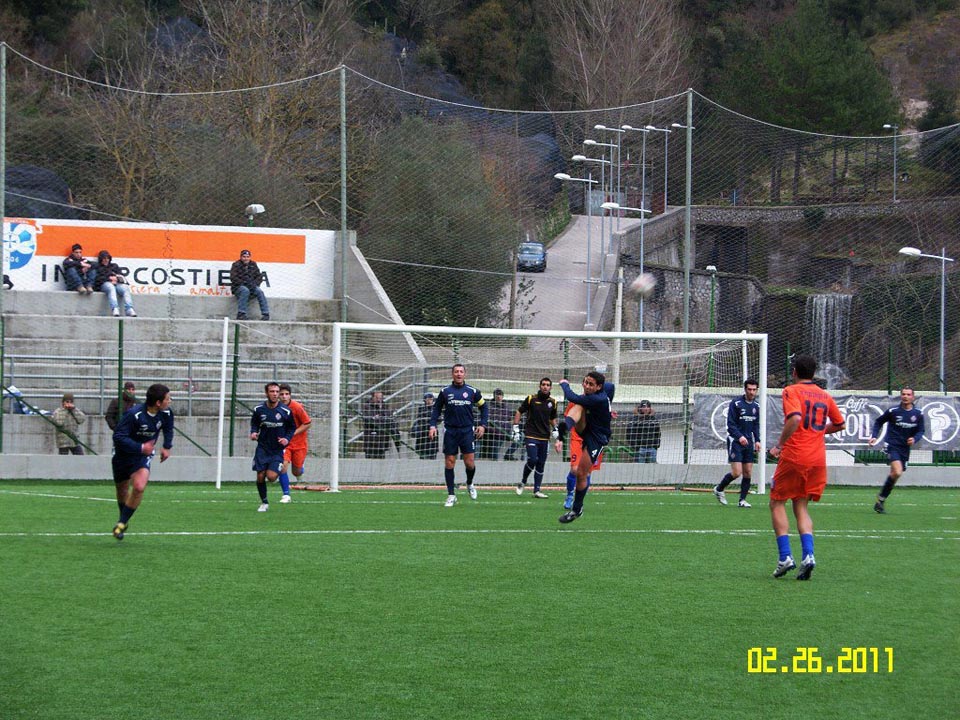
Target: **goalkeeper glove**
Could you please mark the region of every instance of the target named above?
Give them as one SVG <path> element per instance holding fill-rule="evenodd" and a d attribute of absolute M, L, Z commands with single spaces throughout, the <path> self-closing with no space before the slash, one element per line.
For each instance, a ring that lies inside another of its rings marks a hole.
<path fill-rule="evenodd" d="M 515 424 L 512 427 L 512 441 L 519 443 L 521 439 L 520 430 L 519 425 Z"/>
<path fill-rule="evenodd" d="M 551 438 L 554 442 L 555 441 L 559 440 L 559 431 L 557 427 L 553 427 L 551 434 Z"/>

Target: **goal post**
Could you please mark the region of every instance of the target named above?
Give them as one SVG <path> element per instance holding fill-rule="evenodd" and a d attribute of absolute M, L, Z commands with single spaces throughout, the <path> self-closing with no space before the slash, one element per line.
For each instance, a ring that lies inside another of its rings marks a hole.
<path fill-rule="evenodd" d="M 585 373 L 597 369 L 618 382 L 612 406 L 616 414 L 602 469 L 591 479 L 595 485 L 683 487 L 718 483 L 727 464 L 724 442 L 726 404 L 743 392 L 744 379 L 754 378 L 759 386 L 761 448 L 752 479 L 758 492 L 765 492 L 765 465 L 767 393 L 767 338 L 766 334 L 732 333 L 595 332 L 585 331 L 496 329 L 351 323 L 334 323 L 332 335 L 329 445 L 330 449 L 329 486 L 335 492 L 343 484 L 443 484 L 442 455 L 418 452 L 416 417 L 425 413 L 425 393 L 435 394 L 450 383 L 452 364 L 461 363 L 467 368 L 466 382 L 480 390 L 492 414 L 486 438 L 478 442 L 476 483 L 483 485 L 515 485 L 520 479 L 522 449 L 514 447 L 503 417 L 510 418 L 525 396 L 536 393 L 540 377 L 551 377 L 561 410 L 564 404 L 558 381 L 566 376 L 577 393 Z M 636 462 L 637 429 L 633 428 L 643 400 L 648 400 L 661 431 L 655 462 Z M 568 458 L 550 452 L 544 484 L 562 484 L 569 468 Z M 375 419 L 370 401 L 375 392 L 382 401 Z M 507 410 L 494 401 L 495 389 L 502 391 Z M 457 483 L 464 482 L 462 465 L 457 464 Z"/>

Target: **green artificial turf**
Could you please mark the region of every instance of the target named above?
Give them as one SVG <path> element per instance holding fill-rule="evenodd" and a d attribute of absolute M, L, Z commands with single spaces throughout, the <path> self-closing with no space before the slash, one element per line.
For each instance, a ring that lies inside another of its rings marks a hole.
<path fill-rule="evenodd" d="M 584 517 L 560 527 L 562 492 L 543 500 L 482 488 L 475 503 L 462 492 L 457 507 L 446 509 L 444 490 L 345 490 L 340 493 L 294 492 L 294 502 L 260 513 L 253 483 L 224 486 L 152 484 L 122 543 L 109 534 L 118 514 L 111 483 L 0 482 L 0 595 L 3 635 L 0 645 L 0 718 L 109 718 L 438 718 L 862 718 L 958 717 L 960 677 L 960 491 L 904 488 L 893 494 L 884 517 L 872 512 L 873 490 L 832 488 L 814 508 L 817 567 L 810 582 L 770 578 L 778 557 L 763 497 L 751 496 L 754 508 L 720 507 L 709 493 L 595 492 L 588 495 Z M 820 673 L 748 673 L 750 648 L 776 648 L 775 668 L 790 667 L 797 648 L 815 647 L 822 662 Z M 843 647 L 880 648 L 880 672 L 829 673 Z M 894 648 L 894 673 L 887 673 L 885 647 Z"/>

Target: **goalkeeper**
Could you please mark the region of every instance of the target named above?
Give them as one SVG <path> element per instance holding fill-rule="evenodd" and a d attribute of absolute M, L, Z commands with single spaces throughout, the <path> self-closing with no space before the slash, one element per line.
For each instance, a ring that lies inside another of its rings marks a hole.
<path fill-rule="evenodd" d="M 534 476 L 534 498 L 544 499 L 548 497 L 541 489 L 548 450 L 549 438 L 557 439 L 557 402 L 551 395 L 552 383 L 551 378 L 545 377 L 540 380 L 538 394 L 526 396 L 515 412 L 512 429 L 512 438 L 515 443 L 520 441 L 520 422 L 522 416 L 526 416 L 524 433 L 527 458 L 522 473 L 522 480 L 516 485 L 516 493 L 521 496 L 532 471 Z"/>

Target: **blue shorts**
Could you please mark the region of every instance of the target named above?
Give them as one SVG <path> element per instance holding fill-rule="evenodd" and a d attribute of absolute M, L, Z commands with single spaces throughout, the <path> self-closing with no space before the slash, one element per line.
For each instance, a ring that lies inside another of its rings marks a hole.
<path fill-rule="evenodd" d="M 731 463 L 744 463 L 751 464 L 755 462 L 754 444 L 749 442 L 746 446 L 742 446 L 738 441 L 728 436 L 727 441 L 728 461 Z"/>
<path fill-rule="evenodd" d="M 257 472 L 271 471 L 279 475 L 283 464 L 283 453 L 271 453 L 260 446 L 257 446 L 253 460 L 252 469 Z"/>
<path fill-rule="evenodd" d="M 906 468 L 910 457 L 910 449 L 902 447 L 895 447 L 887 445 L 885 449 L 889 462 L 898 461 L 902 464 L 903 468 Z"/>
<path fill-rule="evenodd" d="M 527 438 L 525 444 L 527 456 L 527 464 L 539 471 L 543 471 L 548 455 L 548 441 Z"/>
<path fill-rule="evenodd" d="M 446 456 L 455 456 L 459 454 L 467 455 L 475 453 L 475 437 L 473 426 L 465 428 L 446 428 L 443 440 L 443 454 Z"/>
<path fill-rule="evenodd" d="M 588 435 L 582 438 L 582 448 L 589 456 L 594 465 L 598 462 L 606 446 L 606 443 L 601 442 L 600 438 L 592 435 Z"/>
<path fill-rule="evenodd" d="M 153 455 L 119 455 L 115 454 L 112 458 L 112 466 L 114 482 L 117 484 L 127 481 L 134 473 L 143 468 L 149 469 Z"/>

